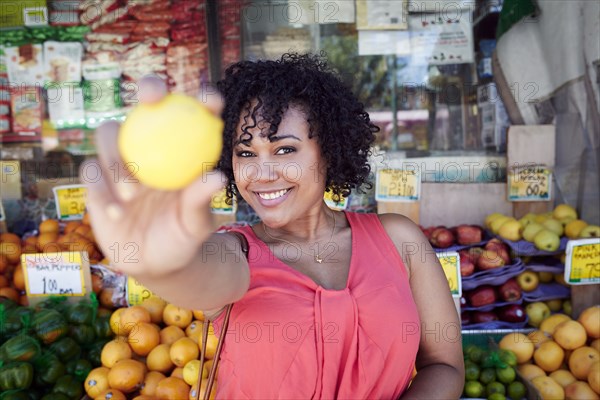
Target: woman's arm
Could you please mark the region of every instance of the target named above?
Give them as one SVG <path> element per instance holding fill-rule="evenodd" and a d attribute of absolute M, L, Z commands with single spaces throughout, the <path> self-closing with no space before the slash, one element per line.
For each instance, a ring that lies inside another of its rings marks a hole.
<path fill-rule="evenodd" d="M 461 395 L 464 383 L 464 365 L 462 351 L 461 324 L 443 270 L 434 251 L 420 229 L 406 217 L 396 214 L 379 215 L 383 225 L 394 242 L 406 265 L 410 276 L 410 284 L 421 322 L 421 337 L 416 363 L 417 373 L 410 387 L 403 395 L 401 399 L 458 399 Z"/>

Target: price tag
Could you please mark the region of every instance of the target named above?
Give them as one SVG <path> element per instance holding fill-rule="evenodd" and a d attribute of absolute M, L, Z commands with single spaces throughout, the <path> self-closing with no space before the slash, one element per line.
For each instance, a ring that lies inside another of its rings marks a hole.
<path fill-rule="evenodd" d="M 236 213 L 237 207 L 236 202 L 234 197 L 232 200 L 232 205 L 227 204 L 226 199 L 227 199 L 226 194 L 226 190 L 224 189 L 214 195 L 213 196 L 211 202 L 211 212 L 215 214 L 232 215 Z"/>
<path fill-rule="evenodd" d="M 63 186 L 57 186 L 53 188 L 58 218 L 65 221 L 82 219 L 86 210 L 87 192 L 87 187 L 80 185 L 65 185 Z"/>
<path fill-rule="evenodd" d="M 338 202 L 334 201 L 333 197 L 333 193 L 334 192 L 330 191 L 324 193 L 324 200 L 328 207 L 331 209 L 339 211 L 346 210 L 348 203 L 347 198 L 343 197 L 340 197 L 340 201 Z"/>
<path fill-rule="evenodd" d="M 377 171 L 376 180 L 376 201 L 414 202 L 419 201 L 420 195 L 421 178 L 419 172 L 414 170 L 392 169 L 381 169 Z"/>
<path fill-rule="evenodd" d="M 145 287 L 138 281 L 134 278 L 128 276 L 126 289 L 127 301 L 128 305 L 131 306 L 138 305 L 145 300 L 152 297 L 159 297 L 151 291 Z"/>
<path fill-rule="evenodd" d="M 509 201 L 551 201 L 552 173 L 546 166 L 538 165 L 530 165 L 526 166 L 513 168 L 507 173 L 508 197 Z"/>
<path fill-rule="evenodd" d="M 71 296 L 80 297 L 86 295 L 86 287 L 85 270 L 89 276 L 89 265 L 87 261 L 87 257 L 82 257 L 82 252 L 61 252 L 57 253 L 47 253 L 25 254 L 21 256 L 21 266 L 24 270 L 24 274 L 27 297 L 62 296 Z"/>
<path fill-rule="evenodd" d="M 447 252 L 443 253 L 437 253 L 438 258 L 441 264 L 448 282 L 453 297 L 460 298 L 462 294 L 462 288 L 460 272 L 460 255 L 456 252 Z"/>
<path fill-rule="evenodd" d="M 566 262 L 564 275 L 565 281 L 569 284 L 575 285 L 596 284 L 600 283 L 600 238 L 592 238 L 588 239 L 580 239 L 567 242 L 566 255 Z"/>

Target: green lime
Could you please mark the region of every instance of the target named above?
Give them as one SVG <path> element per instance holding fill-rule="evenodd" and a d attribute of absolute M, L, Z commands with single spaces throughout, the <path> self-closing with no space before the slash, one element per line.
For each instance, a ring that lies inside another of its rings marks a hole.
<path fill-rule="evenodd" d="M 468 361 L 465 364 L 465 379 L 468 381 L 475 381 L 479 379 L 480 373 L 480 369 L 475 363 Z"/>
<path fill-rule="evenodd" d="M 478 364 L 481 360 L 483 356 L 484 352 L 485 351 L 481 348 L 475 345 L 470 345 L 468 346 L 467 346 L 464 353 L 466 359 Z"/>
<path fill-rule="evenodd" d="M 467 398 L 479 398 L 484 394 L 485 390 L 484 386 L 479 382 L 477 381 L 466 381 L 464 391 Z"/>
<path fill-rule="evenodd" d="M 500 360 L 501 360 L 507 364 L 512 367 L 516 367 L 518 362 L 516 354 L 512 351 L 507 349 L 501 349 L 499 352 Z"/>
<path fill-rule="evenodd" d="M 527 394 L 527 390 L 524 384 L 518 381 L 513 381 L 515 382 L 510 383 L 508 387 L 508 396 L 513 400 L 521 400 L 521 399 L 525 398 L 526 394 Z"/>
<path fill-rule="evenodd" d="M 506 394 L 506 390 L 504 385 L 502 383 L 498 382 L 490 382 L 486 387 L 486 392 L 488 397 L 495 393 L 498 393 L 504 395 Z"/>
<path fill-rule="evenodd" d="M 510 367 L 505 367 L 507 368 L 496 368 L 496 373 L 498 380 L 499 381 L 505 384 L 508 384 L 514 381 L 516 377 L 516 372 L 514 368 Z"/>
<path fill-rule="evenodd" d="M 489 400 L 506 400 L 506 398 L 503 394 L 499 393 L 493 393 L 486 398 Z"/>
<path fill-rule="evenodd" d="M 496 381 L 496 373 L 494 369 L 492 368 L 485 368 L 481 371 L 479 379 L 482 384 L 486 385 L 492 382 Z"/>

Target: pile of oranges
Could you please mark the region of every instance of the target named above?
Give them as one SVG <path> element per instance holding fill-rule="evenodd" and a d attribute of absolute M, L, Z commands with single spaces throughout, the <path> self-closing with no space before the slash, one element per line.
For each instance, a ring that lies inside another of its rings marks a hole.
<path fill-rule="evenodd" d="M 514 332 L 503 337 L 499 344 L 500 348 L 512 350 L 517 356 L 519 365 L 518 371 L 538 389 L 543 400 L 578 399 L 600 399 L 600 304 L 584 310 L 576 321 L 564 314 L 554 314 L 543 320 L 538 329 L 526 335 Z"/>
<path fill-rule="evenodd" d="M 178 307 L 157 297 L 150 297 L 138 305 L 115 310 L 110 317 L 110 326 L 117 337 L 105 345 L 101 353 L 102 366 L 91 371 L 84 382 L 87 395 L 95 400 L 156 399 L 194 399 L 199 386 L 200 398 L 204 396 L 208 376 L 217 347 L 218 341 L 211 326 L 209 330 L 205 352 L 207 361 L 203 368 L 199 385 L 200 369 L 199 359 L 202 340 L 202 329 L 204 317 L 201 311 L 194 311 Z M 215 391 L 214 385 L 210 397 L 214 399 Z"/>
<path fill-rule="evenodd" d="M 20 265 L 22 254 L 45 253 L 50 253 L 68 251 L 83 251 L 87 252 L 90 264 L 98 264 L 103 257 L 96 244 L 94 236 L 89 220 L 89 215 L 85 214 L 81 221 L 71 221 L 63 224 L 54 219 L 48 219 L 41 222 L 38 227 L 38 234 L 22 240 L 18 235 L 11 233 L 4 233 L 0 235 L 0 297 L 6 297 L 22 305 L 27 305 L 27 298 L 24 293 L 25 287 L 25 282 L 22 269 Z M 100 280 L 93 277 L 94 291 L 99 295 Z"/>

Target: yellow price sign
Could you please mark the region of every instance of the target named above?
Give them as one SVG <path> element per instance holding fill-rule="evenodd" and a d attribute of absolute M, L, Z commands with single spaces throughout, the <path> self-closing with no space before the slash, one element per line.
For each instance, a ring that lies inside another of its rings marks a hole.
<path fill-rule="evenodd" d="M 330 209 L 341 211 L 341 210 L 345 210 L 347 208 L 348 204 L 347 198 L 341 196 L 339 202 L 336 202 L 333 198 L 333 193 L 334 192 L 330 191 L 324 193 L 324 200 L 327 205 Z"/>
<path fill-rule="evenodd" d="M 460 298 L 462 294 L 462 288 L 460 272 L 460 255 L 456 252 L 446 252 L 444 253 L 436 253 L 441 264 L 446 277 L 453 297 Z"/>
<path fill-rule="evenodd" d="M 420 186 L 421 180 L 419 172 L 415 170 L 397 169 L 378 169 L 376 176 L 376 201 L 383 201 L 414 202 L 419 201 L 420 195 Z"/>
<path fill-rule="evenodd" d="M 529 166 L 515 167 L 508 171 L 507 178 L 508 192 L 508 201 L 551 201 L 552 173 L 546 166 L 538 165 L 531 165 Z"/>
<path fill-rule="evenodd" d="M 56 253 L 47 253 L 25 254 L 21 255 L 21 263 L 24 274 L 25 285 L 27 296 L 33 297 L 48 296 L 82 296 L 86 295 L 85 273 L 89 274 L 89 267 L 85 260 L 88 256 L 82 257 L 82 252 L 58 252 Z"/>
<path fill-rule="evenodd" d="M 82 219 L 86 210 L 87 192 L 87 187 L 80 185 L 66 185 L 53 188 L 58 218 L 66 221 Z"/>
<path fill-rule="evenodd" d="M 596 284 L 600 283 L 600 238 L 591 238 L 589 239 L 584 239 L 569 241 L 567 245 L 566 254 L 565 276 L 565 281 L 570 284 L 576 285 L 589 284 Z"/>
<path fill-rule="evenodd" d="M 236 213 L 236 204 L 235 199 L 236 198 L 232 199 L 232 204 L 228 204 L 226 200 L 227 200 L 226 193 L 226 189 L 222 189 L 222 190 L 214 195 L 211 200 L 211 212 L 215 214 L 221 214 L 230 215 Z"/>
<path fill-rule="evenodd" d="M 156 295 L 151 291 L 144 286 L 138 281 L 134 278 L 128 276 L 126 288 L 126 294 L 127 302 L 129 306 L 139 305 L 141 303 L 145 300 L 152 297 L 160 297 Z"/>

